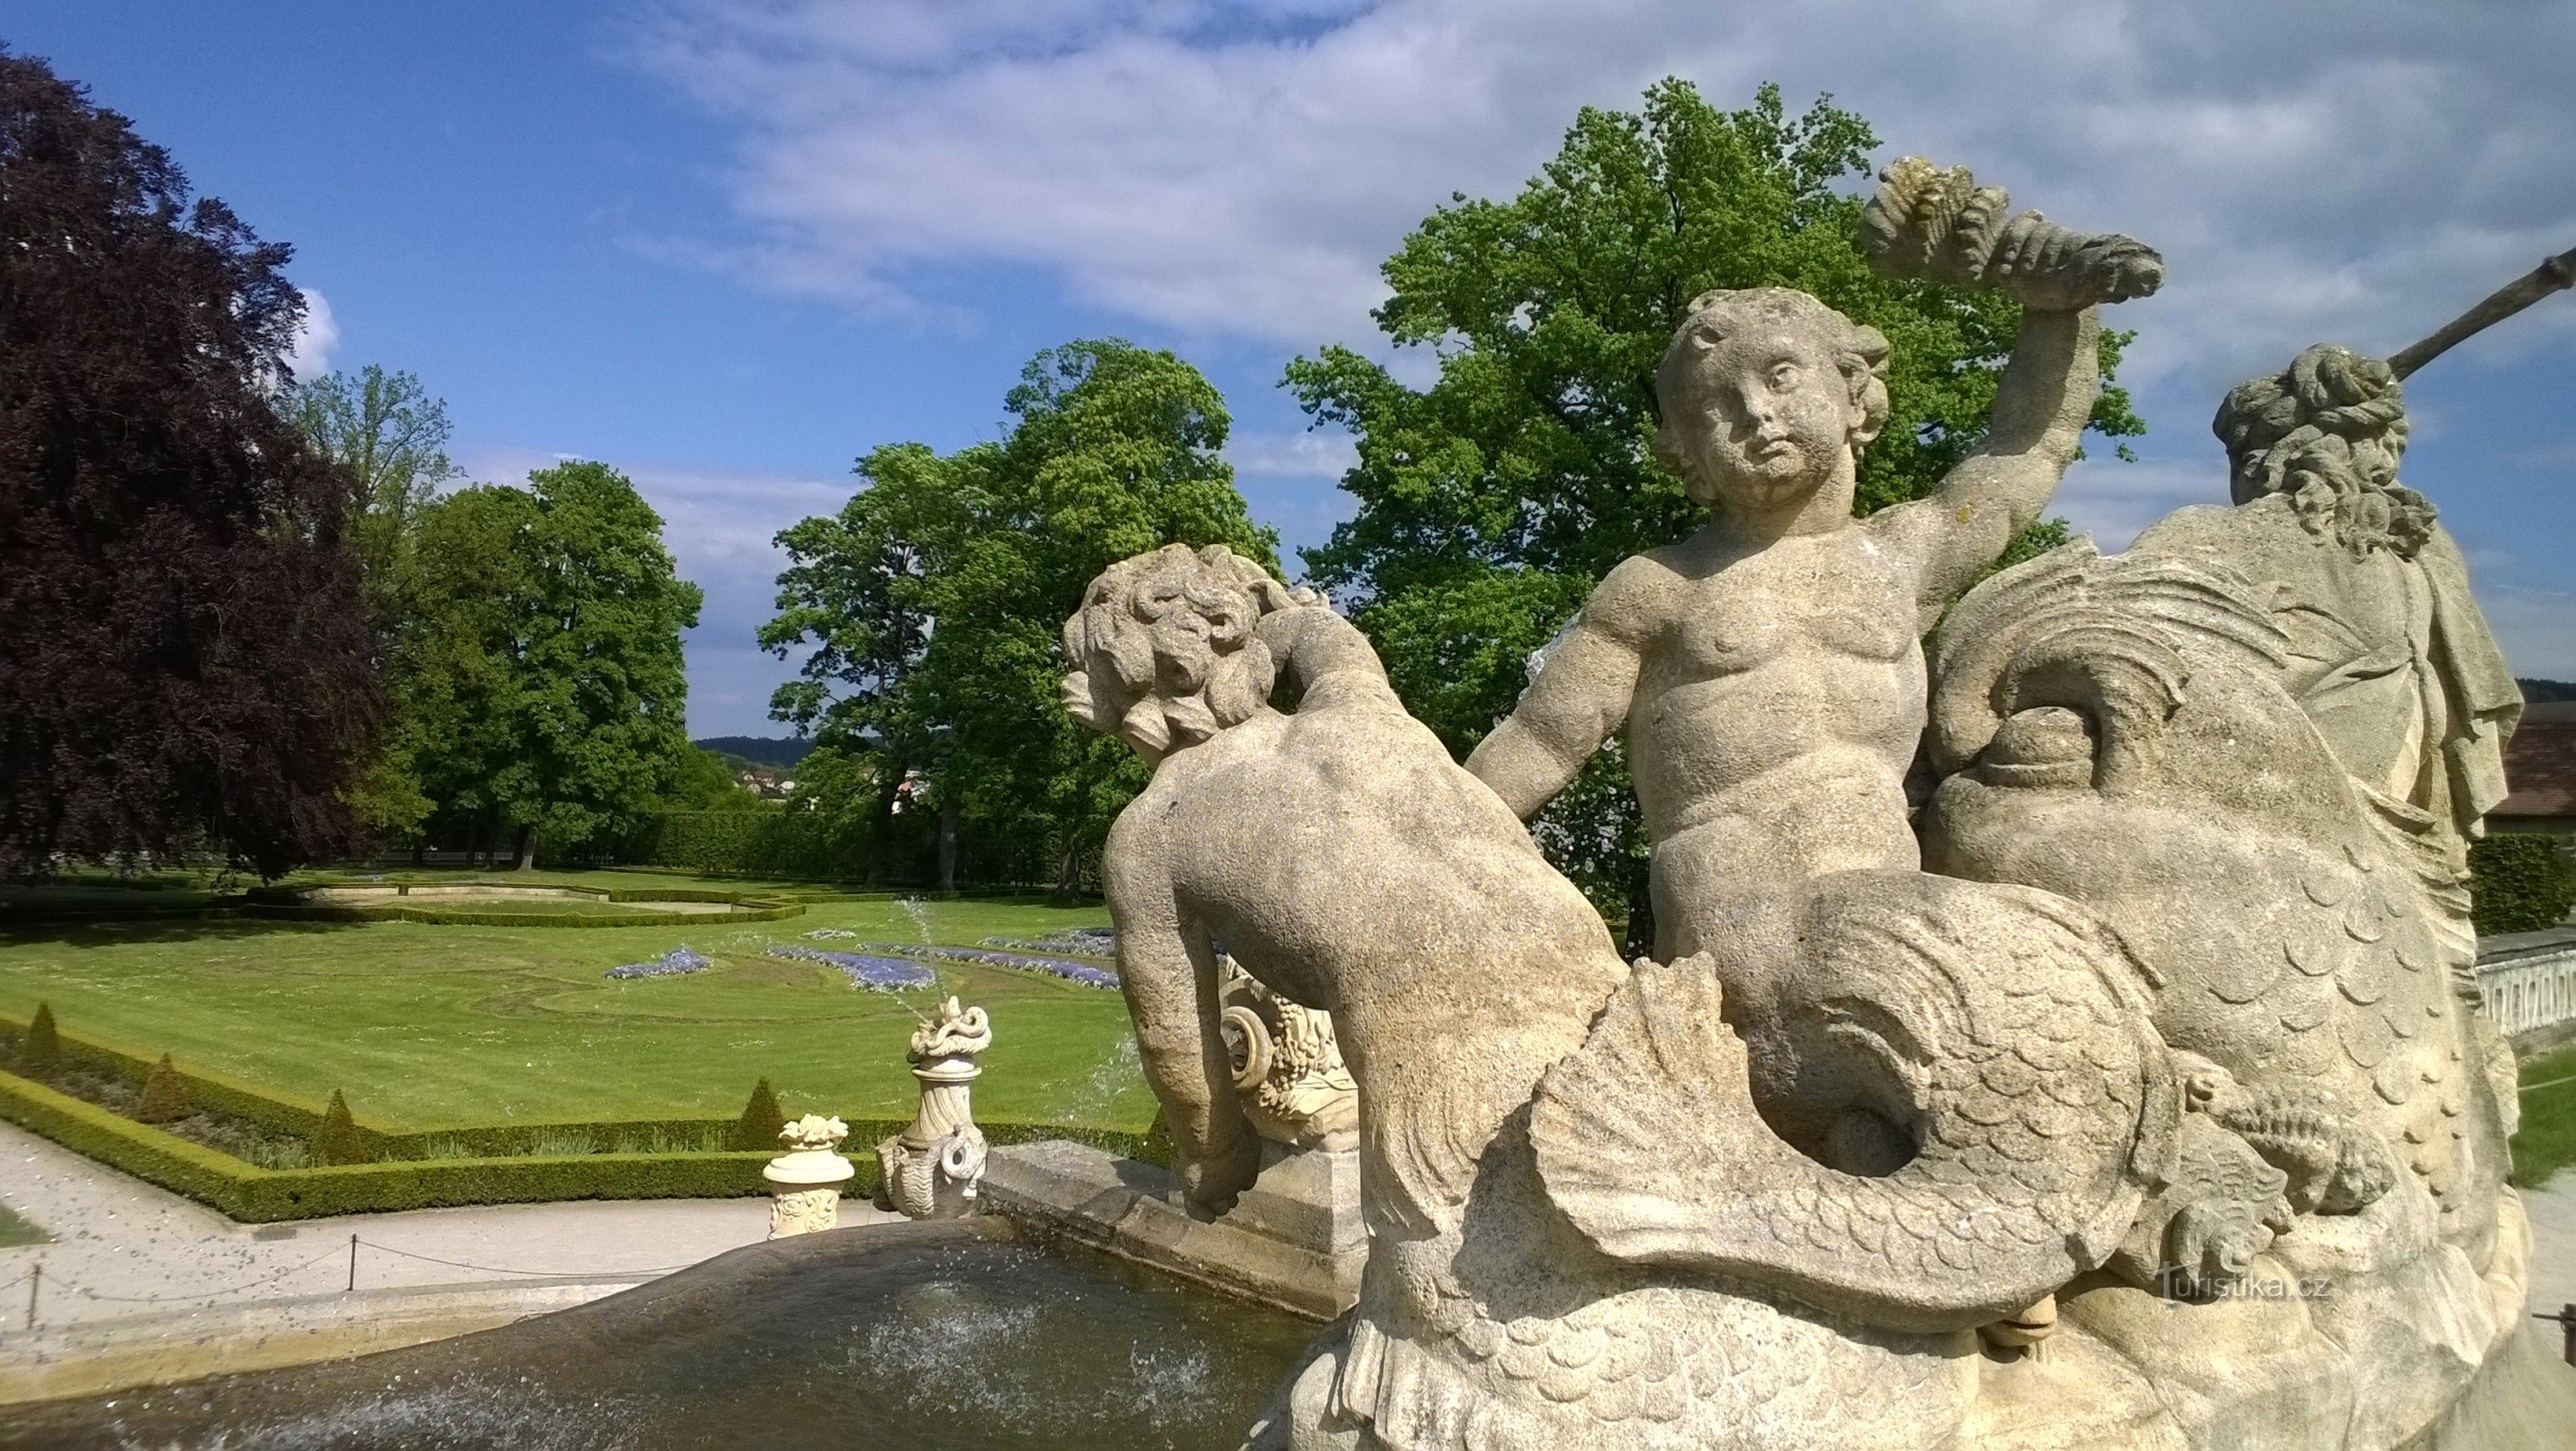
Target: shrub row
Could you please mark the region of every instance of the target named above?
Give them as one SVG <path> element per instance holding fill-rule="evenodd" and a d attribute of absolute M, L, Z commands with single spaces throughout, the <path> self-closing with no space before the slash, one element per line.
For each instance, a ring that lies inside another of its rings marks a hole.
<path fill-rule="evenodd" d="M 807 908 L 800 902 L 703 889 L 629 890 L 573 889 L 614 902 L 657 900 L 688 902 L 723 902 L 746 908 L 717 918 L 689 918 L 670 913 L 649 911 L 570 914 L 513 911 L 499 906 L 460 908 L 393 901 L 367 904 L 305 902 L 285 889 L 258 889 L 249 894 L 244 910 L 251 915 L 292 920 L 353 922 L 399 920 L 441 925 L 609 928 L 668 925 L 677 922 L 710 920 L 732 923 L 773 921 L 803 915 Z"/>
<path fill-rule="evenodd" d="M 858 855 L 830 829 L 827 819 L 807 811 L 765 811 L 757 812 L 672 812 L 647 817 L 617 854 L 625 863 L 722 875 L 761 876 L 832 880 L 859 875 L 864 866 Z"/>
<path fill-rule="evenodd" d="M 279 1133 L 309 1139 L 319 1131 L 328 1104 L 299 1098 L 211 1071 L 175 1066 L 173 1070 L 190 1103 L 243 1118 Z M 79 1032 L 57 1028 L 56 1034 L 65 1063 L 113 1073 L 139 1085 L 149 1078 L 157 1061 Z M 399 1157 L 407 1140 L 420 1136 L 404 1134 L 358 1119 L 354 1130 L 366 1153 L 376 1157 Z M 29 1028 L 30 1020 L 0 1013 L 0 1035 L 5 1035 L 13 1051 Z"/>
<path fill-rule="evenodd" d="M 2469 853 L 2472 882 L 2474 924 L 2481 934 L 2543 930 L 2565 921 L 2576 904 L 2576 879 L 2556 840 L 2543 834 L 2498 832 L 2473 844 Z"/>
<path fill-rule="evenodd" d="M 402 1161 L 287 1170 L 262 1169 L 8 1073 L 0 1073 L 0 1116 L 99 1162 L 212 1206 L 236 1221 L 252 1223 L 421 1208 L 593 1198 L 726 1197 L 759 1192 L 766 1153 L 624 1154 Z M 861 1165 L 861 1186 L 873 1185 L 873 1161 Z"/>

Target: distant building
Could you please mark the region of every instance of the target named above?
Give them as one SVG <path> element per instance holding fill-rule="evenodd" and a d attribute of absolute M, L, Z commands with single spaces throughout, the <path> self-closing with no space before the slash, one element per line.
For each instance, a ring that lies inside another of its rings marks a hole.
<path fill-rule="evenodd" d="M 2490 830 L 2549 834 L 2576 844 L 2576 700 L 2528 703 L 2521 721 L 2504 754 L 2504 770 L 2510 794 L 2487 817 Z"/>

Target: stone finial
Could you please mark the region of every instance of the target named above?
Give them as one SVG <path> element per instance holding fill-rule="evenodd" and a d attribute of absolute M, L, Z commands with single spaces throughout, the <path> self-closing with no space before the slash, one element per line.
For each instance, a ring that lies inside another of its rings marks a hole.
<path fill-rule="evenodd" d="M 791 1151 L 834 1150 L 849 1134 L 848 1127 L 842 1119 L 808 1113 L 780 1128 L 779 1137 Z"/>

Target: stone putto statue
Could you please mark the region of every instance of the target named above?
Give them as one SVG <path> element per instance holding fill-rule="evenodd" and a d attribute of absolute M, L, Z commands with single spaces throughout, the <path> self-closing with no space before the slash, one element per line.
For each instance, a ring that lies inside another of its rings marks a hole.
<path fill-rule="evenodd" d="M 1462 769 L 1402 706 L 1365 638 L 1323 603 L 1220 548 L 1169 546 L 1110 567 L 1065 629 L 1067 709 L 1136 748 L 1154 775 L 1111 832 L 1103 864 L 1128 1006 L 1197 1211 L 1223 1215 L 1262 1162 L 1239 1012 L 1260 1001 L 1221 972 L 1220 948 L 1264 994 L 1329 1015 L 1355 1094 L 1368 1260 L 1357 1306 L 1318 1341 L 1245 1444 L 1302 1451 L 1636 1448 L 2378 1451 L 2538 1445 L 2576 1421 L 2576 1384 L 2519 1339 L 2530 1241 L 2505 1171 L 2515 1092 L 2511 1054 L 2462 988 L 2468 949 L 2460 854 L 2491 794 L 2490 759 L 2518 704 L 2431 508 L 2397 484 L 2396 368 L 2326 349 L 2233 395 L 2220 421 L 2237 476 L 2234 509 L 2185 511 L 2117 557 L 2077 542 L 1976 582 L 2064 470 L 2093 398 L 2093 306 L 2152 289 L 2161 267 L 2141 244 L 2006 215 L 2003 193 L 1911 160 L 1889 168 L 1864 238 L 1884 270 L 2013 290 L 2027 310 L 1990 436 L 1929 501 L 1850 520 L 1854 460 L 1884 419 L 1884 340 L 1803 295 L 1770 289 L 1702 298 L 1663 363 L 1664 456 L 1714 514 L 1701 534 L 1614 570 L 1547 656 L 1522 704 Z M 1520 823 L 1623 725 L 1655 839 L 1656 959 L 1631 963 Z M 1938 783 L 1911 821 L 1901 781 L 1920 751 Z"/>

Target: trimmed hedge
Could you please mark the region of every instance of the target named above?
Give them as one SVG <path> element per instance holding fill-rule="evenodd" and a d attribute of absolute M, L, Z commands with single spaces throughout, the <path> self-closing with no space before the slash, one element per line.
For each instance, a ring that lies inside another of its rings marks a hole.
<path fill-rule="evenodd" d="M 352 1120 L 347 1132 L 370 1162 L 278 1170 L 262 1168 L 15 1074 L 0 1071 L 0 1116 L 85 1156 L 209 1205 L 239 1222 L 262 1222 L 430 1207 L 584 1199 L 727 1197 L 764 1192 L 759 1170 L 777 1151 L 530 1153 L 548 1140 L 587 1135 L 607 1144 L 653 1135 L 715 1138 L 735 1120 L 700 1118 L 492 1125 L 402 1133 Z M 278 1096 L 225 1076 L 173 1066 L 170 1070 L 192 1102 L 310 1140 L 323 1132 L 329 1107 Z M 1159 1120 L 1145 1133 L 1081 1125 L 999 1122 L 979 1125 L 996 1146 L 1065 1138 L 1169 1168 L 1173 1151 Z M 59 1032 L 63 1061 L 144 1081 L 159 1064 L 77 1032 Z M 872 1147 L 910 1125 L 908 1119 L 845 1118 L 851 1133 L 844 1147 L 858 1172 L 849 1193 L 872 1193 L 877 1171 Z M 477 1157 L 419 1158 L 434 1139 Z M 27 1022 L 0 1014 L 0 1029 L 16 1041 L 27 1032 Z"/>
<path fill-rule="evenodd" d="M 245 912 L 255 916 L 296 920 L 353 922 L 399 920 L 441 925 L 571 928 L 613 928 L 668 925 L 679 921 L 764 922 L 804 915 L 804 903 L 750 894 L 702 889 L 608 889 L 569 887 L 560 890 L 613 903 L 642 901 L 721 902 L 748 908 L 718 917 L 691 917 L 661 912 L 567 914 L 513 911 L 500 905 L 459 908 L 391 901 L 367 904 L 306 902 L 295 889 L 256 889 L 246 895 Z"/>
<path fill-rule="evenodd" d="M 2482 935 L 2541 930 L 2561 924 L 2576 905 L 2576 878 L 2554 837 L 2528 833 L 2492 833 L 2470 847 L 2474 924 Z"/>
<path fill-rule="evenodd" d="M 226 1075 L 174 1065 L 174 1070 L 190 1104 L 245 1119 L 286 1136 L 310 1139 L 320 1130 L 328 1104 L 295 1098 Z M 56 1029 L 62 1063 L 101 1070 L 140 1084 L 147 1080 L 157 1062 L 82 1033 Z M 370 1157 L 399 1157 L 406 1140 L 414 1137 L 357 1119 L 354 1132 Z M 29 1021 L 0 1013 L 0 1033 L 15 1043 L 29 1030 Z"/>
<path fill-rule="evenodd" d="M 11 1074 L 0 1073 L 0 1116 L 78 1153 L 214 1207 L 236 1221 L 252 1223 L 421 1208 L 593 1198 L 732 1197 L 763 1191 L 760 1171 L 771 1153 L 620 1154 L 404 1161 L 286 1170 L 262 1169 Z M 872 1158 L 853 1187 L 863 1192 L 874 1184 Z"/>
<path fill-rule="evenodd" d="M 836 837 L 823 817 L 806 811 L 709 812 L 666 812 L 646 818 L 617 854 L 625 863 L 712 874 L 833 880 L 861 875 L 864 865 L 857 852 Z"/>

